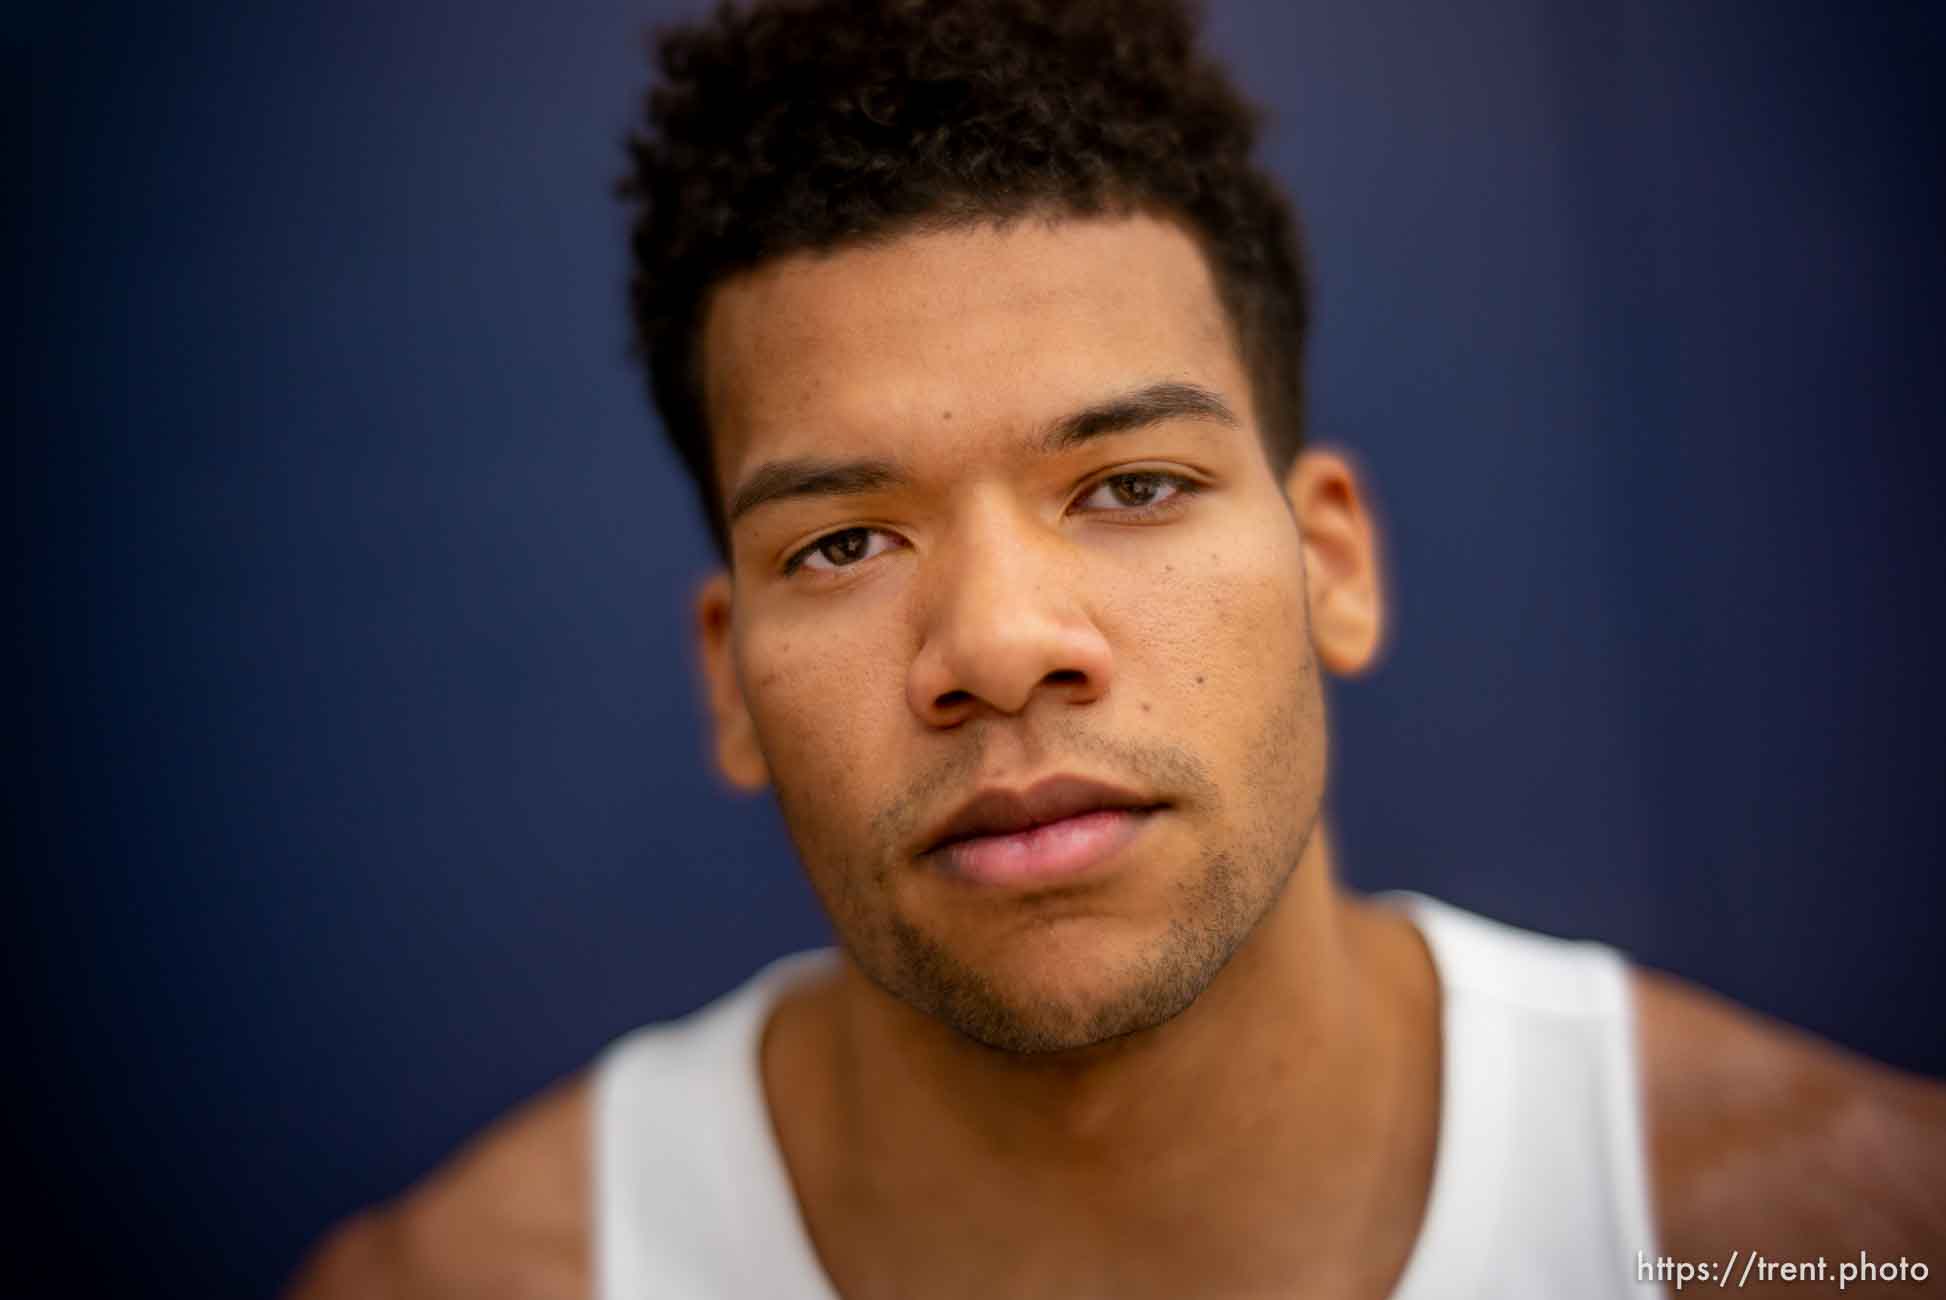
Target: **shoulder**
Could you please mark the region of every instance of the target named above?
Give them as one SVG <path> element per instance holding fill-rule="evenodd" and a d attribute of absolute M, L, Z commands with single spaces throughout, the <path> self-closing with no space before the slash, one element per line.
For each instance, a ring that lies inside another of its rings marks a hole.
<path fill-rule="evenodd" d="M 1875 1259 L 1916 1253 L 1935 1259 L 1946 1245 L 1946 1086 L 1881 1066 L 1662 973 L 1636 970 L 1633 974 L 1653 1190 L 1664 1252 L 1682 1260 L 1721 1260 L 1737 1249 L 1784 1261 L 1826 1256 L 1833 1266 L 1863 1250 Z"/>
<path fill-rule="evenodd" d="M 505 1116 L 395 1202 L 363 1212 L 336 1228 L 313 1252 L 291 1284 L 285 1300 L 407 1300 L 450 1295 L 521 1297 L 534 1300 L 588 1296 L 590 1290 L 589 1258 L 591 1078 L 584 1074 L 563 1082 Z"/>

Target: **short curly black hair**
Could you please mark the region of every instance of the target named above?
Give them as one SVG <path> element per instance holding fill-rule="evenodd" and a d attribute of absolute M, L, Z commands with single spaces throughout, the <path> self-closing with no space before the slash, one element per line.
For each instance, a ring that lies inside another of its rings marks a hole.
<path fill-rule="evenodd" d="M 638 346 L 665 429 L 696 483 L 718 550 L 729 551 L 699 379 L 699 331 L 711 288 L 738 272 L 786 254 L 875 242 L 914 231 L 1046 215 L 1148 211 L 1178 220 L 1195 235 L 1210 265 L 1251 381 L 1253 406 L 1274 465 L 1286 465 L 1302 446 L 1303 356 L 1309 308 L 1295 216 L 1278 187 L 1252 157 L 1261 119 L 1217 62 L 1198 49 L 1195 0 L 764 0 L 744 10 L 726 1 L 707 20 L 662 31 L 655 42 L 663 75 L 647 96 L 646 124 L 628 137 L 629 168 L 619 190 L 633 210 L 631 303 Z"/>

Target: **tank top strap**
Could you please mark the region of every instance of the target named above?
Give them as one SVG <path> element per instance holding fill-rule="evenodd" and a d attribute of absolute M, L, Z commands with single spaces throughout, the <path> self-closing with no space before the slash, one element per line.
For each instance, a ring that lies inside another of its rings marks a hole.
<path fill-rule="evenodd" d="M 770 1011 L 786 989 L 836 960 L 824 950 L 791 955 L 766 966 L 743 985 L 687 1018 L 634 1030 L 605 1049 L 596 1066 L 594 1262 L 599 1300 L 712 1300 L 727 1296 L 762 1296 L 769 1300 L 836 1300 L 811 1247 L 772 1128 L 761 1077 L 761 1042 Z"/>
<path fill-rule="evenodd" d="M 1381 899 L 1406 911 L 1427 942 L 1440 983 L 1442 1035 L 1440 1123 L 1432 1190 L 1424 1223 L 1393 1300 L 1518 1300 L 1566 1295 L 1641 1299 L 1663 1294 L 1661 1287 L 1638 1279 L 1638 1264 L 1657 1255 L 1646 1167 L 1633 1005 L 1626 962 L 1604 944 L 1560 940 L 1519 930 L 1417 894 L 1391 894 Z"/>

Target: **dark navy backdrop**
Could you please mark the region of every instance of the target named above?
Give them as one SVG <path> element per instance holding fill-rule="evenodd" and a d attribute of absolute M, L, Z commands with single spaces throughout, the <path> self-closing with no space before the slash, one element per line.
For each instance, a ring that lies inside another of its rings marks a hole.
<path fill-rule="evenodd" d="M 687 593 L 710 557 L 625 357 L 621 216 L 607 194 L 644 72 L 639 36 L 656 4 L 337 4 L 54 5 L 8 24 L 15 302 L 16 716 L 27 778 L 15 784 L 7 957 L 27 1173 L 45 1230 L 27 1248 L 135 1293 L 262 1294 L 328 1219 L 404 1185 L 480 1124 L 639 1022 L 684 1011 L 823 930 L 769 805 L 722 794 L 706 769 L 685 629 Z M 1375 678 L 1336 691 L 1338 810 L 1347 873 L 1360 885 L 1418 887 L 1526 925 L 1606 939 L 1874 1055 L 1946 1072 L 1940 1013 L 1942 625 L 1939 431 L 1946 413 L 1939 6 L 1485 0 L 1456 12 L 1403 0 L 1334 5 L 1218 3 L 1212 34 L 1279 119 L 1269 155 L 1305 209 L 1317 269 L 1316 434 L 1353 447 L 1376 476 L 1396 579 L 1396 649 Z"/>

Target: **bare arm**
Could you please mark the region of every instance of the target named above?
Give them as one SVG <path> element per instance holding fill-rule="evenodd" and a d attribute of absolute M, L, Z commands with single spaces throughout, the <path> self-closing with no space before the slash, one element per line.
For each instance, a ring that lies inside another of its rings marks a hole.
<path fill-rule="evenodd" d="M 365 1211 L 336 1228 L 318 1246 L 289 1285 L 285 1300 L 432 1300 L 436 1297 L 519 1297 L 523 1300 L 581 1300 L 592 1292 L 589 1259 L 589 1100 L 586 1080 L 570 1080 L 531 1101 L 486 1131 L 421 1183 L 390 1204 Z"/>
<path fill-rule="evenodd" d="M 1663 1252 L 1679 1259 L 1720 1262 L 1735 1250 L 1779 1261 L 1826 1258 L 1831 1268 L 1865 1250 L 1873 1260 L 1915 1258 L 1946 1271 L 1946 1087 L 1866 1060 L 1666 975 L 1638 971 L 1636 989 L 1651 1163 Z M 1752 1280 L 1744 1293 L 1802 1296 L 1806 1289 L 1776 1279 L 1768 1290 Z"/>

